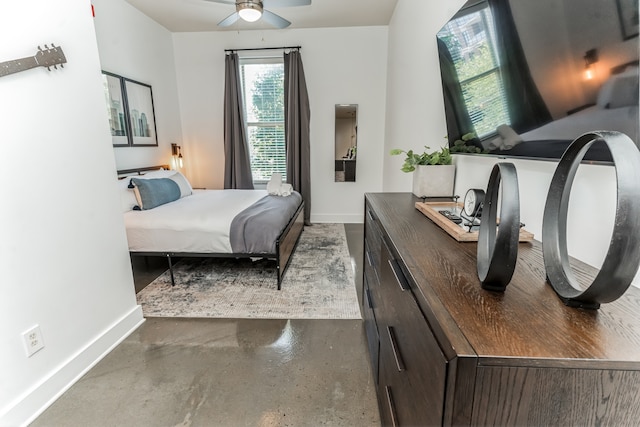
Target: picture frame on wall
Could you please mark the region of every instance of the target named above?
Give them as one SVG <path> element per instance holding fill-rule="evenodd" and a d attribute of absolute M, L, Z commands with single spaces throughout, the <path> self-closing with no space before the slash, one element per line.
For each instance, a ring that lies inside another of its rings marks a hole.
<path fill-rule="evenodd" d="M 637 0 L 616 0 L 619 18 L 621 26 L 622 36 L 625 41 L 634 37 L 638 37 L 639 31 L 639 6 Z"/>
<path fill-rule="evenodd" d="M 143 146 L 158 146 L 153 98 L 151 85 L 143 83 L 102 70 L 107 117 L 114 147 Z"/>
<path fill-rule="evenodd" d="M 152 90 L 150 85 L 124 78 L 127 110 L 129 119 L 130 141 L 132 146 L 158 146 Z"/>
<path fill-rule="evenodd" d="M 124 90 L 124 83 L 122 77 L 112 73 L 102 71 L 107 117 L 112 137 L 112 143 L 114 147 L 124 147 L 130 145 L 128 121 L 126 110 L 126 96 Z"/>

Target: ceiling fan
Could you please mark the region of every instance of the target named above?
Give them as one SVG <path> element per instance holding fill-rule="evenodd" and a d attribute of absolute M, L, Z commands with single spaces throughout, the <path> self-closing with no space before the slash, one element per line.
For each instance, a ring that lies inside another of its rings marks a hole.
<path fill-rule="evenodd" d="M 271 8 L 301 6 L 310 5 L 312 0 L 220 0 L 206 0 L 212 2 L 226 4 L 232 4 L 236 6 L 236 11 L 218 23 L 217 25 L 223 27 L 230 26 L 240 18 L 248 22 L 254 22 L 262 17 L 266 22 L 280 29 L 288 27 L 291 23 L 287 20 L 272 12 L 264 8 L 265 6 Z"/>

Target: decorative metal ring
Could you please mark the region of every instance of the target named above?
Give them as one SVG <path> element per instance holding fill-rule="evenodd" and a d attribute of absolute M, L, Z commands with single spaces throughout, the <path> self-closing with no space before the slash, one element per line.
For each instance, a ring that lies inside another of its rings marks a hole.
<path fill-rule="evenodd" d="M 491 173 L 485 197 L 478 239 L 477 254 L 477 269 L 478 275 L 484 289 L 503 292 L 513 276 L 517 259 L 520 224 L 520 210 L 517 171 L 513 163 L 497 163 Z M 500 222 L 496 229 L 496 224 L 498 208 L 498 194 L 502 180 L 502 194 L 500 206 Z"/>
<path fill-rule="evenodd" d="M 614 301 L 627 290 L 636 274 L 640 263 L 640 152 L 633 141 L 623 133 L 608 131 L 599 131 L 584 134 L 572 142 L 561 158 L 551 182 L 544 211 L 542 236 L 543 256 L 548 281 L 565 304 L 570 306 L 596 309 L 603 303 Z M 604 141 L 610 150 L 614 163 L 617 182 L 617 197 L 615 218 L 612 236 L 607 254 L 600 270 L 592 283 L 582 292 L 571 270 L 567 248 L 567 218 L 570 190 L 579 164 L 590 147 L 597 141 Z"/>

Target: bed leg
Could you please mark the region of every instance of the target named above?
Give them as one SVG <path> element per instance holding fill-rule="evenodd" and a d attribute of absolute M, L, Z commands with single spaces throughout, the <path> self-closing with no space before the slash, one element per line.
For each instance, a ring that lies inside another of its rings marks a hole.
<path fill-rule="evenodd" d="M 171 279 L 171 285 L 174 286 L 175 286 L 174 274 L 172 265 L 171 258 L 170 254 L 167 253 L 166 255 L 167 257 L 169 268 Z"/>

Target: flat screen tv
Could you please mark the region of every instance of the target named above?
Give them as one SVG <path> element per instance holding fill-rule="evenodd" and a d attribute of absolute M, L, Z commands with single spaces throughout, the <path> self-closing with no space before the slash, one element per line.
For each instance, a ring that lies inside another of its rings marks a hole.
<path fill-rule="evenodd" d="M 558 160 L 572 140 L 587 132 L 601 130 L 617 131 L 628 135 L 638 146 L 640 142 L 638 67 L 639 48 L 638 37 L 638 1 L 631 0 L 472 0 L 467 2 L 439 32 L 437 38 L 449 143 L 452 152 L 537 159 Z M 595 143 L 583 160 L 594 163 L 611 163 L 611 157 L 605 143 Z"/>

